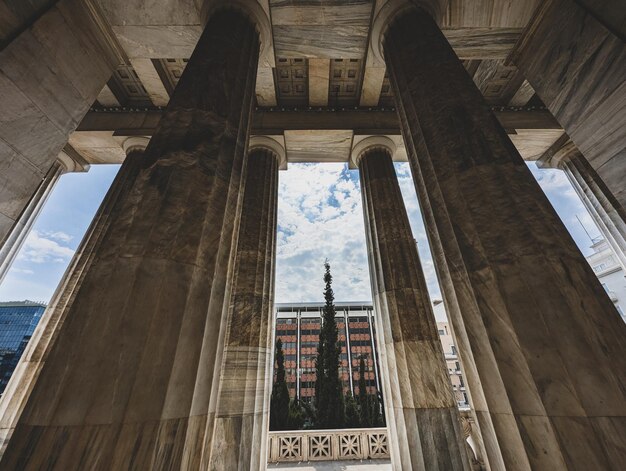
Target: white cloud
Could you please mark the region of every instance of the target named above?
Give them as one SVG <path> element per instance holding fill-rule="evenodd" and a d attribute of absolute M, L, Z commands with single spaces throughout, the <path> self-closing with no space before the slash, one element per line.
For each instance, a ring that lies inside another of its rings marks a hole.
<path fill-rule="evenodd" d="M 321 302 L 323 286 L 323 264 L 326 257 L 330 260 L 334 281 L 333 285 L 337 301 L 371 301 L 371 294 L 361 197 L 357 171 L 347 171 L 346 164 L 292 164 L 287 172 L 281 172 L 279 189 L 276 302 Z M 414 188 L 408 167 L 397 170 L 414 233 L 419 243 L 420 252 L 431 295 L 439 297 L 439 291 L 414 190 L 411 200 L 409 188 Z"/>
<path fill-rule="evenodd" d="M 71 241 L 74 237 L 62 231 L 44 231 L 43 235 L 53 240 L 66 243 Z"/>
<path fill-rule="evenodd" d="M 20 274 L 31 275 L 35 273 L 33 270 L 28 269 L 24 269 L 13 266 L 12 268 L 11 266 L 11 271 L 15 273 Z"/>
<path fill-rule="evenodd" d="M 50 236 L 46 236 L 46 233 L 41 233 L 36 230 L 32 230 L 28 236 L 18 256 L 18 260 L 35 263 L 62 263 L 73 257 L 74 250 L 61 244 Z M 60 233 L 66 235 L 68 234 Z"/>

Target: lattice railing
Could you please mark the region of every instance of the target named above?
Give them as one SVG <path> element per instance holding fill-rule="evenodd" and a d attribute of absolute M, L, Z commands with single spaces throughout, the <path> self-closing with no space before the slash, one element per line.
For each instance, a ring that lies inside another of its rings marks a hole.
<path fill-rule="evenodd" d="M 387 428 L 374 428 L 370 429 L 353 429 L 331 430 L 269 432 L 269 462 L 319 461 L 336 460 L 358 460 L 372 458 L 378 459 L 389 458 L 389 450 Z"/>

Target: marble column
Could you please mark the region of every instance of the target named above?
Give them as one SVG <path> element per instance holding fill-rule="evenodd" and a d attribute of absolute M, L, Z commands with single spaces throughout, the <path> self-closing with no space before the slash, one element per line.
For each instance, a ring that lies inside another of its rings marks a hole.
<path fill-rule="evenodd" d="M 396 18 L 385 33 L 384 49 L 411 166 L 447 308 L 454 331 L 491 469 L 524 470 L 565 470 L 618 469 L 623 465 L 626 435 L 625 375 L 626 367 L 626 326 L 525 164 L 431 16 L 414 7 Z"/>
<path fill-rule="evenodd" d="M 563 135 L 537 162 L 537 166 L 541 168 L 557 168 L 563 170 L 565 174 L 596 224 L 602 235 L 617 257 L 626 274 L 626 212 L 606 186 L 597 173 L 567 135 Z"/>
<path fill-rule="evenodd" d="M 267 148 L 257 147 L 250 150 L 247 164 L 241 220 L 237 245 L 235 272 L 227 322 L 225 326 L 225 337 L 209 469 L 214 470 L 265 470 L 267 461 L 268 422 L 271 369 L 273 310 L 271 299 L 274 287 L 274 264 L 278 187 L 278 154 Z"/>
<path fill-rule="evenodd" d="M 201 469 L 205 451 L 205 440 L 223 308 L 234 257 L 232 247 L 236 240 L 243 167 L 253 98 L 259 50 L 258 34 L 245 15 L 231 10 L 214 13 L 208 22 L 141 161 L 139 172 L 124 198 L 115 203 L 111 220 L 70 305 L 62 325 L 0 463 L 2 469 Z"/>
<path fill-rule="evenodd" d="M 395 470 L 470 470 L 457 408 L 417 248 L 409 223 L 391 156 L 395 146 L 389 138 L 367 138 L 359 143 L 356 159 L 360 173 L 368 246 L 368 255 L 373 295 L 382 330 L 386 362 L 383 378 L 387 394 L 385 402 L 393 453 L 392 460 Z"/>
<path fill-rule="evenodd" d="M 59 0 L 51 2 L 38 2 L 40 12 L 12 34 L 10 25 L 33 7 L 22 7 L 23 1 L 10 7 L 1 7 L 0 19 L 3 43 L 0 52 L 0 102 L 2 106 L 2 117 L 0 121 L 0 246 L 4 243 L 50 168 L 67 142 L 69 135 L 74 131 L 96 99 L 117 66 L 127 60 L 98 2 L 79 0 Z"/>
<path fill-rule="evenodd" d="M 0 249 L 0 284 L 1 284 L 12 265 L 19 251 L 23 245 L 35 222 L 47 200 L 65 169 L 61 161 L 57 160 L 53 164 L 48 171 L 18 218 L 13 225 L 4 242 Z"/>
<path fill-rule="evenodd" d="M 36 329 L 15 370 L 0 401 L 0 455 L 3 453 L 52 347 L 62 326 L 69 307 L 72 303 L 76 290 L 93 260 L 103 235 L 108 227 L 115 204 L 119 199 L 125 198 L 139 170 L 142 154 L 148 142 L 148 138 L 138 137 L 130 137 L 124 141 L 123 146 L 127 156 L 91 223 Z"/>
<path fill-rule="evenodd" d="M 551 0 L 538 3 L 536 10 L 507 60 L 518 67 L 530 84 L 600 177 L 617 202 L 626 210 L 626 92 L 625 72 L 626 68 L 626 25 L 624 21 L 624 2 L 619 0 Z"/>

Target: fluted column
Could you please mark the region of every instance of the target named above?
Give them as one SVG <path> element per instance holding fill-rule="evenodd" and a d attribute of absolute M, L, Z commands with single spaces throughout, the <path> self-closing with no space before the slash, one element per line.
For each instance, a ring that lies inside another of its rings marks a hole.
<path fill-rule="evenodd" d="M 60 177 L 66 169 L 61 161 L 57 160 L 53 164 L 48 171 L 27 204 L 20 216 L 11 229 L 4 243 L 0 248 L 0 284 L 1 284 L 12 265 L 19 251 L 23 245 L 34 224 Z"/>
<path fill-rule="evenodd" d="M 127 155 L 72 259 L 68 267 L 17 366 L 0 401 L 0 455 L 3 453 L 52 347 L 74 297 L 76 290 L 92 262 L 103 235 L 108 227 L 113 209 L 117 200 L 125 198 L 139 170 L 142 154 L 148 142 L 148 138 L 132 137 L 126 140 L 123 145 Z"/>
<path fill-rule="evenodd" d="M 412 170 L 447 307 L 455 333 L 491 469 L 524 470 L 561 470 L 618 469 L 623 465 L 626 431 L 626 410 L 624 372 L 626 368 L 626 327 L 591 270 L 519 155 L 431 16 L 415 7 L 396 18 L 385 34 L 384 50 Z"/>
<path fill-rule="evenodd" d="M 271 387 L 268 380 L 271 376 L 271 337 L 273 322 L 271 298 L 274 286 L 274 258 L 278 186 L 278 154 L 265 147 L 256 147 L 249 150 L 235 267 L 235 273 L 227 321 L 225 327 L 225 344 L 223 353 L 209 470 L 265 470 L 267 461 L 267 418 L 269 413 L 267 400 Z"/>
<path fill-rule="evenodd" d="M 0 464 L 2 469 L 201 469 L 222 314 L 233 258 L 232 243 L 236 240 L 242 174 L 259 51 L 259 38 L 254 26 L 244 15 L 234 11 L 221 11 L 210 17 L 157 129 L 146 150 L 138 173 L 126 197 L 116 202 L 110 222 L 82 280 Z"/>
<path fill-rule="evenodd" d="M 368 245 L 368 254 L 374 299 L 381 325 L 386 361 L 384 379 L 387 396 L 385 401 L 393 451 L 392 458 L 395 470 L 470 470 L 457 408 L 423 272 L 398 183 L 391 156 L 394 145 L 389 138 L 373 138 L 369 147 L 366 140 L 360 143 L 364 148 L 357 156 L 360 175 Z"/>
<path fill-rule="evenodd" d="M 536 163 L 541 168 L 558 168 L 564 171 L 568 179 L 596 224 L 602 235 L 616 255 L 625 273 L 626 273 L 626 212 L 606 186 L 595 170 L 567 135 L 563 135 Z"/>

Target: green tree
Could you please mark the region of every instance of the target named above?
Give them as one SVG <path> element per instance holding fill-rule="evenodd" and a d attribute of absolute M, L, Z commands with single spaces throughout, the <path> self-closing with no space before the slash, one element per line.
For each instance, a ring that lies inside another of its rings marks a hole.
<path fill-rule="evenodd" d="M 359 388 L 359 407 L 360 423 L 361 427 L 372 427 L 372 402 L 370 396 L 367 392 L 366 381 L 365 376 L 366 372 L 364 355 L 361 355 L 359 365 L 359 380 L 358 384 Z"/>
<path fill-rule="evenodd" d="M 347 428 L 359 428 L 360 424 L 359 412 L 357 403 L 351 392 L 348 392 L 345 401 L 345 413 L 346 417 L 345 426 Z"/>
<path fill-rule="evenodd" d="M 276 343 L 275 351 L 276 371 L 276 378 L 272 388 L 270 411 L 270 430 L 286 430 L 288 426 L 290 403 L 289 393 L 285 377 L 284 356 L 282 346 L 282 342 L 279 338 Z"/>
<path fill-rule="evenodd" d="M 302 407 L 300 401 L 295 398 L 290 401 L 288 409 L 287 427 L 286 428 L 290 430 L 299 430 L 303 428 L 305 420 L 305 412 Z"/>
<path fill-rule="evenodd" d="M 345 418 L 345 408 L 342 383 L 339 377 L 339 363 L 340 349 L 337 343 L 338 337 L 337 325 L 335 318 L 334 294 L 332 288 L 332 276 L 330 272 L 330 265 L 327 260 L 324 265 L 325 269 L 324 279 L 325 285 L 324 296 L 325 302 L 316 363 L 317 376 L 316 381 L 316 427 L 321 429 L 340 428 L 344 426 Z"/>

